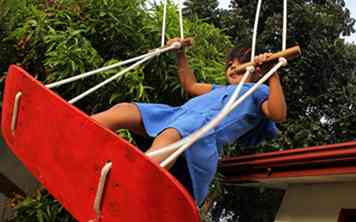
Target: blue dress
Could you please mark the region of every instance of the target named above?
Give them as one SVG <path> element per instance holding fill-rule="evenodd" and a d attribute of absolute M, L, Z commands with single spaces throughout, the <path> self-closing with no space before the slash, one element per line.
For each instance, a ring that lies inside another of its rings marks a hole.
<path fill-rule="evenodd" d="M 277 132 L 275 123 L 266 118 L 261 111 L 261 104 L 268 98 L 269 88 L 265 85 L 261 85 L 258 89 L 225 118 L 219 125 L 209 132 L 206 136 L 195 143 L 184 153 L 191 178 L 194 198 L 199 206 L 202 203 L 208 194 L 209 186 L 215 175 L 217 167 L 219 155 L 222 149 L 223 145 L 232 143 L 238 140 L 245 145 L 255 145 L 267 137 L 274 137 Z M 162 104 L 156 104 L 136 103 L 140 111 L 144 127 L 149 136 L 155 137 L 166 128 L 174 128 L 179 132 L 182 137 L 186 137 L 203 126 L 221 111 L 223 107 L 232 95 L 237 86 L 233 85 L 223 86 L 213 85 L 212 90 L 208 93 L 193 98 L 188 101 L 182 106 L 174 107 Z M 253 83 L 245 83 L 242 88 L 240 95 L 243 94 L 255 84 Z"/>

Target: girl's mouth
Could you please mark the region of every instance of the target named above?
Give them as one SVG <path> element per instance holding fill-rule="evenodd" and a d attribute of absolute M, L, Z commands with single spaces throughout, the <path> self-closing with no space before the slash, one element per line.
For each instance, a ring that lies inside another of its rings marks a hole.
<path fill-rule="evenodd" d="M 244 74 L 242 73 L 233 72 L 228 76 L 231 76 L 229 77 L 233 79 L 238 78 Z"/>

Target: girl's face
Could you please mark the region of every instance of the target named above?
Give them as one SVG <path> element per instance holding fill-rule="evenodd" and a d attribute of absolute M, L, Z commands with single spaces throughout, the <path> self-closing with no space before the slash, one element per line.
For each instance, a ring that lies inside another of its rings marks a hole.
<path fill-rule="evenodd" d="M 227 80 L 229 84 L 237 84 L 241 81 L 243 76 L 245 73 L 246 72 L 238 73 L 236 72 L 236 68 L 241 64 L 238 59 L 234 59 L 228 63 L 228 67 L 225 72 L 225 75 Z M 250 74 L 247 78 L 245 82 L 253 82 L 255 81 L 257 76 L 256 73 L 258 74 L 260 73 L 260 71 L 259 67 L 256 67 L 256 72 L 255 74 Z"/>

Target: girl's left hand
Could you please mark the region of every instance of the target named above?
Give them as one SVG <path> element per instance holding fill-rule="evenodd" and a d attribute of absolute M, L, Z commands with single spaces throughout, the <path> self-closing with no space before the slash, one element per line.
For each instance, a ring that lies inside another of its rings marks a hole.
<path fill-rule="evenodd" d="M 273 54 L 271 53 L 264 53 L 262 54 L 261 54 L 255 57 L 254 59 L 254 63 L 258 66 L 258 65 L 262 65 L 263 63 L 267 61 L 267 59 Z"/>

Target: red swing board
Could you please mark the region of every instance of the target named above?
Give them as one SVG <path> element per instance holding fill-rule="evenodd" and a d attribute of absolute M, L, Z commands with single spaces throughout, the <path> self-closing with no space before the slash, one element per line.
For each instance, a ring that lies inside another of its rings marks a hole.
<path fill-rule="evenodd" d="M 164 169 L 150 160 L 140 151 L 135 147 L 108 130 L 100 126 L 85 114 L 65 101 L 33 78 L 24 70 L 16 66 L 12 65 L 9 70 L 5 85 L 1 127 L 5 142 L 30 171 L 48 190 L 77 220 L 86 222 L 96 217 L 93 207 L 101 170 L 107 161 L 112 161 L 112 168 L 107 178 L 101 206 L 101 214 L 100 221 L 105 222 L 167 222 L 196 222 L 200 221 L 199 212 L 192 198 L 176 179 Z M 11 131 L 11 126 L 15 97 L 18 92 L 22 93 L 19 103 L 15 131 Z"/>

